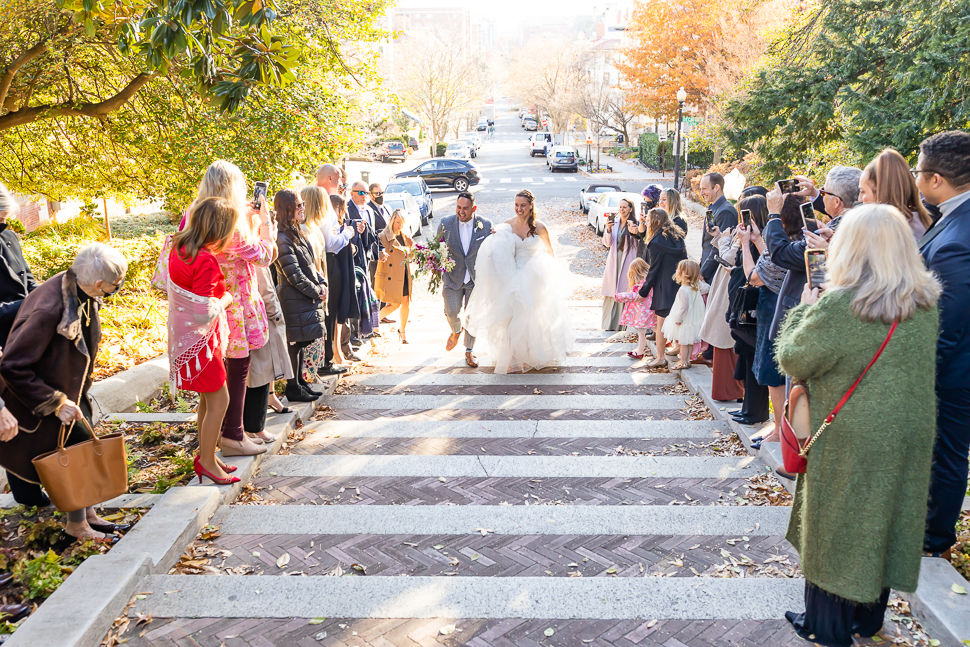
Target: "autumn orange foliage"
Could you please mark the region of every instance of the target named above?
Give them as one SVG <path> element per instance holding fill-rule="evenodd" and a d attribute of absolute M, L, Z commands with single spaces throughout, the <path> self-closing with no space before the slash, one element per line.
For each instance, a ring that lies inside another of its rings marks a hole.
<path fill-rule="evenodd" d="M 616 64 L 630 85 L 630 97 L 644 114 L 658 118 L 674 118 L 677 110 L 676 91 L 682 87 L 687 91 L 689 104 L 706 112 L 715 96 L 730 92 L 748 69 L 759 61 L 767 49 L 767 33 L 789 18 L 792 0 L 639 0 L 628 25 L 631 43 L 623 52 L 625 59 Z"/>

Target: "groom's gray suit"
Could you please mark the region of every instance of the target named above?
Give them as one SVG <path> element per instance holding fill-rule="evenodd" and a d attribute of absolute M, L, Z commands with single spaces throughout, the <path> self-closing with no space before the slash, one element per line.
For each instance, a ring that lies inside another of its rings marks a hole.
<path fill-rule="evenodd" d="M 491 233 L 492 223 L 488 220 L 473 214 L 471 226 L 471 236 L 467 250 L 463 247 L 459 230 L 459 221 L 457 215 L 450 215 L 442 219 L 436 234 L 437 240 L 443 240 L 447 244 L 450 256 L 455 262 L 455 268 L 443 276 L 442 289 L 444 301 L 444 312 L 454 334 L 458 333 L 463 329 L 458 315 L 463 307 L 467 307 L 468 301 L 474 288 L 475 266 L 478 251 L 483 240 Z M 474 347 L 475 338 L 465 331 L 465 350 L 470 350 Z M 469 275 L 469 280 L 465 282 L 466 270 Z"/>

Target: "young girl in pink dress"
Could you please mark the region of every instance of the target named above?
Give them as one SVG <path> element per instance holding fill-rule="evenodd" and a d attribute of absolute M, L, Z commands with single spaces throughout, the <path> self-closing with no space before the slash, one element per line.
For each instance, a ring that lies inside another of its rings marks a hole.
<path fill-rule="evenodd" d="M 646 330 L 656 325 L 656 315 L 651 309 L 652 293 L 645 297 L 641 297 L 638 292 L 646 278 L 649 268 L 648 263 L 642 259 L 637 258 L 630 265 L 628 275 L 631 291 L 615 294 L 615 301 L 625 304 L 618 324 L 636 329 L 638 336 L 638 345 L 636 351 L 627 352 L 630 358 L 638 360 L 643 358 L 646 342 L 645 336 Z"/>

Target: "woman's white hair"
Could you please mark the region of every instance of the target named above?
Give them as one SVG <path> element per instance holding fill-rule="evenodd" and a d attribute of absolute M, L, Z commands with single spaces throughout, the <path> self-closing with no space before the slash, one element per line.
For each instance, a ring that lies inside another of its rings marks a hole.
<path fill-rule="evenodd" d="M 941 284 L 933 274 L 927 270 L 917 248 L 908 220 L 896 207 L 880 204 L 859 205 L 845 213 L 830 244 L 827 265 L 827 289 L 849 290 L 855 292 L 852 304 L 853 312 L 864 321 L 882 321 L 887 324 L 895 320 L 902 321 L 912 317 L 917 308 L 927 309 L 936 304 L 941 292 Z"/>
<path fill-rule="evenodd" d="M 128 263 L 124 255 L 116 249 L 105 244 L 96 242 L 87 245 L 80 250 L 72 264 L 71 268 L 76 274 L 78 283 L 84 285 L 93 285 L 100 280 L 116 285 L 126 274 L 128 267 Z"/>
<path fill-rule="evenodd" d="M 16 200 L 4 185 L 0 184 L 0 212 L 6 212 L 10 216 L 15 215 L 18 211 L 18 204 Z"/>

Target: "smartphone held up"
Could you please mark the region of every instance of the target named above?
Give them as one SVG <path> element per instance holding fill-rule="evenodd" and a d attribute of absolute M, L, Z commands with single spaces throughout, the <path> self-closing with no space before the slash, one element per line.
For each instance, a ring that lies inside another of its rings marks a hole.
<path fill-rule="evenodd" d="M 808 220 L 816 221 L 816 217 L 814 208 L 811 202 L 805 202 L 799 206 L 801 217 L 803 222 L 803 226 L 806 231 L 811 231 L 815 232 L 815 229 L 809 229 Z"/>
<path fill-rule="evenodd" d="M 714 213 L 712 209 L 707 209 L 705 214 L 706 226 L 708 230 L 713 230 L 715 226 Z"/>
<path fill-rule="evenodd" d="M 264 200 L 266 200 L 268 193 L 268 183 L 264 181 L 258 181 L 254 183 L 253 202 L 253 208 L 257 211 L 261 209 Z"/>
<path fill-rule="evenodd" d="M 822 285 L 825 279 L 827 253 L 825 249 L 806 249 L 805 256 L 806 271 L 809 289 L 823 289 Z"/>
<path fill-rule="evenodd" d="M 778 187 L 782 194 L 790 194 L 794 193 L 799 190 L 799 181 L 793 178 L 787 178 L 789 179 L 778 180 Z"/>

